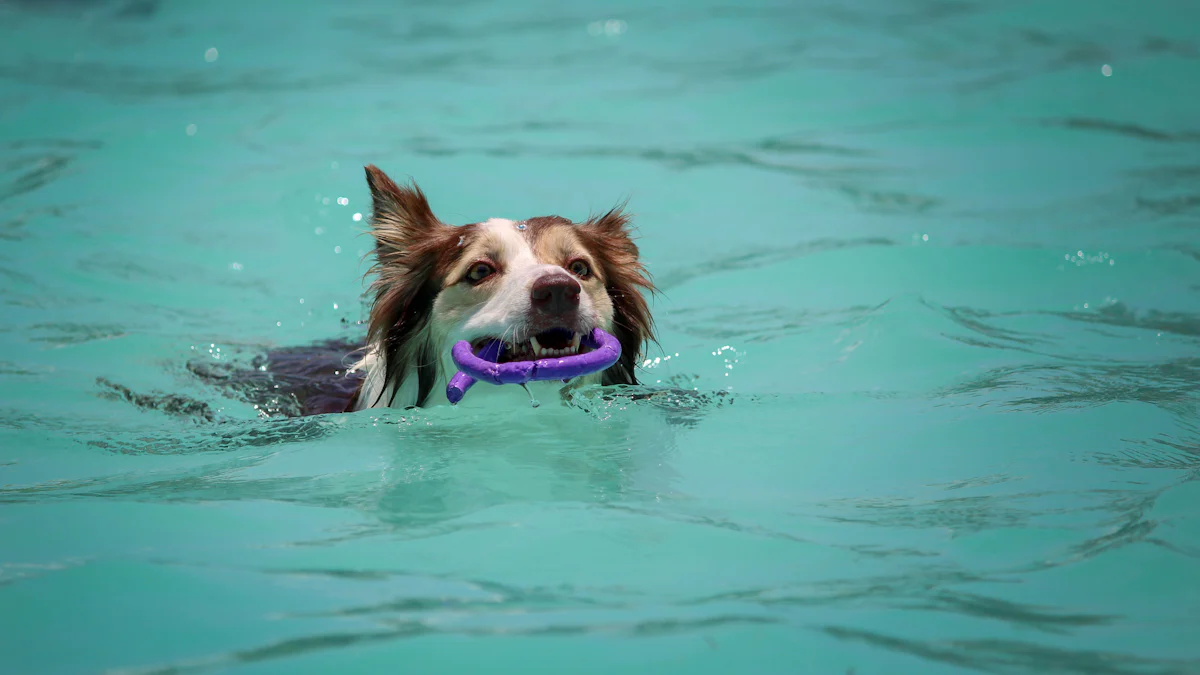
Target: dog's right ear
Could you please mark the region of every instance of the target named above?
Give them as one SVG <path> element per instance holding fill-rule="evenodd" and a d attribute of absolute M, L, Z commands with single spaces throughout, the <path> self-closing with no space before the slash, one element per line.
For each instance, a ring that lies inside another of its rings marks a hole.
<path fill-rule="evenodd" d="M 367 182 L 371 192 L 373 203 L 372 227 L 378 251 L 389 253 L 399 253 L 414 243 L 447 227 L 437 219 L 431 210 L 425 196 L 415 183 L 410 186 L 399 186 L 375 165 L 367 165 L 365 169 Z"/>

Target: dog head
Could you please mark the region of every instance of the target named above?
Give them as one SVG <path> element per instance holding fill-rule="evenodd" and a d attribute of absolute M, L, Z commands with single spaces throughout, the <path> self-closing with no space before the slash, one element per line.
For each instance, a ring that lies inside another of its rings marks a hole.
<path fill-rule="evenodd" d="M 386 389 L 395 392 L 415 377 L 415 403 L 421 406 L 445 375 L 443 365 L 454 342 L 467 340 L 477 347 L 494 338 L 506 342 L 504 360 L 525 360 L 579 352 L 581 336 L 598 327 L 614 335 L 622 345 L 622 358 L 599 377 L 602 384 L 635 384 L 634 366 L 645 342 L 653 340 L 653 323 L 642 290 L 655 291 L 629 232 L 630 218 L 618 208 L 579 224 L 553 215 L 518 221 L 497 218 L 461 226 L 448 226 L 435 217 L 418 186 L 398 186 L 377 167 L 367 166 L 366 173 L 373 200 L 372 231 L 376 240 L 372 308 L 367 339 L 384 361 Z M 367 405 L 389 405 L 390 400 Z"/>

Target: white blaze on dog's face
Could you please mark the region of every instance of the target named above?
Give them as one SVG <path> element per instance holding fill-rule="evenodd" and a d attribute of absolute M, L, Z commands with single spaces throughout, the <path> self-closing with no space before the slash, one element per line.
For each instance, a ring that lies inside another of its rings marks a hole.
<path fill-rule="evenodd" d="M 520 360 L 578 353 L 581 337 L 597 327 L 612 331 L 613 305 L 595 257 L 574 231 L 572 222 L 552 216 L 521 221 L 495 218 L 472 227 L 460 240 L 464 250 L 449 272 L 433 306 L 432 320 L 434 333 L 446 336 L 451 343 L 466 339 L 478 347 L 492 338 L 505 341 L 505 360 Z"/>
<path fill-rule="evenodd" d="M 642 290 L 654 290 L 629 233 L 629 218 L 618 208 L 579 224 L 553 215 L 517 221 L 497 218 L 462 226 L 448 226 L 435 217 L 417 186 L 401 187 L 372 165 L 366 172 L 375 207 L 371 222 L 376 243 L 372 305 L 366 358 L 353 370 L 367 372 L 354 408 L 424 405 L 455 370 L 449 351 L 458 340 L 468 340 L 477 348 L 494 338 L 507 343 L 499 361 L 519 361 L 573 354 L 589 349 L 580 339 L 598 326 L 615 336 L 623 349 L 619 361 L 599 375 L 585 378 L 605 384 L 636 384 L 634 369 L 643 345 L 653 338 L 652 320 Z"/>

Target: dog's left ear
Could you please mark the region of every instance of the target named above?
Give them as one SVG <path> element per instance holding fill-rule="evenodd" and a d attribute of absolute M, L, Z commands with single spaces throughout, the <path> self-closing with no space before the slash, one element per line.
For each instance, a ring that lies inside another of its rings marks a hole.
<path fill-rule="evenodd" d="M 376 242 L 375 254 L 376 262 L 368 272 L 377 274 L 372 286 L 375 297 L 368 328 L 368 341 L 383 346 L 387 379 L 395 391 L 405 379 L 409 362 L 418 361 L 418 403 L 422 402 L 432 390 L 437 376 L 437 358 L 416 357 L 427 346 L 417 340 L 428 320 L 439 286 L 439 276 L 452 258 L 458 231 L 435 217 L 424 195 L 416 185 L 400 187 L 373 164 L 364 168 L 373 200 L 372 233 Z"/>
<path fill-rule="evenodd" d="M 622 345 L 622 356 L 616 364 L 603 373 L 602 384 L 637 384 L 634 369 L 645 344 L 655 340 L 653 322 L 647 301 L 642 292 L 656 293 L 656 289 L 648 272 L 640 260 L 638 248 L 632 238 L 630 217 L 621 205 L 580 225 L 579 232 L 589 249 L 596 252 L 606 278 L 606 289 L 614 306 L 613 333 Z"/>

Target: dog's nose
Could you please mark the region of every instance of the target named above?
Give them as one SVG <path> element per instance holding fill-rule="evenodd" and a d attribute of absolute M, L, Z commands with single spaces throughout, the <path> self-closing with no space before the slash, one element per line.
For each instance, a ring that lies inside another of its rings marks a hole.
<path fill-rule="evenodd" d="M 579 306 L 581 286 L 575 279 L 564 272 L 552 272 L 541 277 L 533 283 L 530 294 L 532 306 L 536 310 L 551 314 L 561 314 L 574 310 Z"/>

